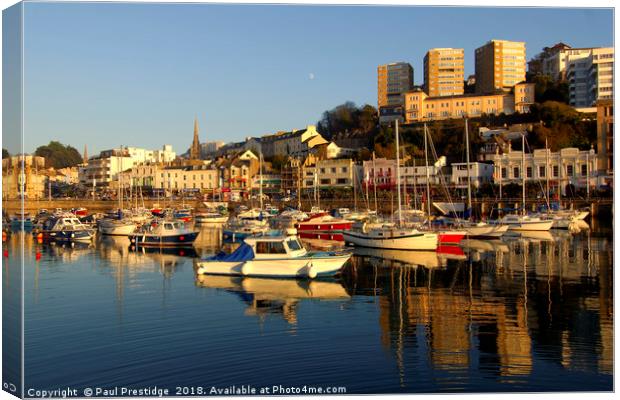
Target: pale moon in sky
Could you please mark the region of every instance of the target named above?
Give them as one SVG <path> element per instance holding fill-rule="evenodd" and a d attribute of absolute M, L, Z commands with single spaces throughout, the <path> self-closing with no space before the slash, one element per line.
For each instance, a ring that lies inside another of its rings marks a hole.
<path fill-rule="evenodd" d="M 314 73 L 309 73 L 309 78 L 310 80 L 314 80 L 315 76 Z"/>

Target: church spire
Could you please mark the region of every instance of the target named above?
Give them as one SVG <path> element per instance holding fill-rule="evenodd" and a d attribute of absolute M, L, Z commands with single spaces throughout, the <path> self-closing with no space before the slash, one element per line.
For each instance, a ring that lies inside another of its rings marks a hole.
<path fill-rule="evenodd" d="M 87 146 L 85 143 L 84 147 L 83 158 L 83 162 L 84 164 L 88 163 L 88 155 Z"/>
<path fill-rule="evenodd" d="M 194 160 L 199 159 L 200 159 L 200 154 L 199 129 L 197 117 L 195 117 L 194 124 L 194 132 L 193 141 L 190 150 L 190 159 Z"/>

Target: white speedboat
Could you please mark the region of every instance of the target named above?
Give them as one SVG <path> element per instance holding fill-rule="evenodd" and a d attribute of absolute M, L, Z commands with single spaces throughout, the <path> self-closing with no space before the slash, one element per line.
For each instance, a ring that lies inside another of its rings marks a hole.
<path fill-rule="evenodd" d="M 494 222 L 494 224 L 504 225 L 508 225 L 510 231 L 549 231 L 553 225 L 553 220 L 532 216 L 511 214 L 505 216 L 499 220 Z"/>
<path fill-rule="evenodd" d="M 135 231 L 137 227 L 136 223 L 130 220 L 104 219 L 98 222 L 98 230 L 101 234 L 105 235 L 118 236 L 127 236 L 131 234 Z"/>
<path fill-rule="evenodd" d="M 221 253 L 208 259 L 196 263 L 198 274 L 234 275 L 262 277 L 299 278 L 314 278 L 324 276 L 332 276 L 338 274 L 345 263 L 352 255 L 348 252 L 308 252 L 299 241 L 296 236 L 284 236 L 274 237 L 265 236 L 246 238 L 242 244 L 231 254 Z"/>
<path fill-rule="evenodd" d="M 357 246 L 385 249 L 408 250 L 436 250 L 439 242 L 437 233 L 425 232 L 414 229 L 397 228 L 389 227 L 373 228 L 365 232 L 342 231 L 342 234 L 345 242 Z"/>
<path fill-rule="evenodd" d="M 228 221 L 228 215 L 223 215 L 219 213 L 209 212 L 202 212 L 195 215 L 195 222 L 199 224 L 222 224 Z"/>
<path fill-rule="evenodd" d="M 64 214 L 55 215 L 49 218 L 43 223 L 42 230 L 43 238 L 60 242 L 89 242 L 94 238 L 95 232 L 80 222 L 80 221 L 74 214 L 68 213 L 62 213 Z"/>

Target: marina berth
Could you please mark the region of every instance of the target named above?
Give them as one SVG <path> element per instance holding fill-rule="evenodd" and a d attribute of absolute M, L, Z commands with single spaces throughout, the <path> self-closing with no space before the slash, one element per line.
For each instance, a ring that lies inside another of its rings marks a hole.
<path fill-rule="evenodd" d="M 279 236 L 275 237 L 263 236 L 246 238 L 243 243 L 232 253 L 228 254 L 222 252 L 208 259 L 197 262 L 196 274 L 235 275 L 260 277 L 305 278 L 313 279 L 319 277 L 332 276 L 338 274 L 344 265 L 351 256 L 351 252 L 337 251 L 327 251 L 315 252 L 306 250 L 296 236 Z"/>

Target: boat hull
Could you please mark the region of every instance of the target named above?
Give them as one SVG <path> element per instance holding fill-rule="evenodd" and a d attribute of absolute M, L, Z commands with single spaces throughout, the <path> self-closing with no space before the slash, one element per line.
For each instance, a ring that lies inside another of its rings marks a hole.
<path fill-rule="evenodd" d="M 235 262 L 205 261 L 196 263 L 198 267 L 196 273 L 201 274 L 250 276 L 259 277 L 298 278 L 311 278 L 331 276 L 338 274 L 344 265 L 350 258 L 352 254 L 345 254 L 336 256 L 313 256 L 294 258 L 254 260 Z"/>
<path fill-rule="evenodd" d="M 553 224 L 553 220 L 548 221 L 528 222 L 512 223 L 508 223 L 509 229 L 511 231 L 549 231 Z"/>
<path fill-rule="evenodd" d="M 463 239 L 467 233 L 466 231 L 439 231 L 439 244 L 446 244 L 450 245 L 459 244 Z"/>
<path fill-rule="evenodd" d="M 198 216 L 195 217 L 195 222 L 198 224 L 222 224 L 227 222 L 228 221 L 228 217 L 227 216 L 217 217 L 211 217 L 207 218 Z"/>
<path fill-rule="evenodd" d="M 125 224 L 123 225 L 99 225 L 98 229 L 101 234 L 111 236 L 127 236 L 133 233 L 137 227 L 136 224 Z"/>
<path fill-rule="evenodd" d="M 191 247 L 198 235 L 198 232 L 191 232 L 187 233 L 166 236 L 142 234 L 135 234 L 129 235 L 129 237 L 131 244 L 140 247 Z"/>
<path fill-rule="evenodd" d="M 463 228 L 467 233 L 467 237 L 488 238 L 498 238 L 504 235 L 508 231 L 509 227 L 508 225 L 494 225 L 487 224 L 480 226 L 476 225 Z"/>
<path fill-rule="evenodd" d="M 387 236 L 383 238 L 369 236 L 364 234 L 353 232 L 346 232 L 342 232 L 345 242 L 358 246 L 383 249 L 408 250 L 436 250 L 438 245 L 438 235 L 433 233 L 421 233 L 409 235 L 397 236 Z"/>
<path fill-rule="evenodd" d="M 48 240 L 52 240 L 60 242 L 89 242 L 93 239 L 94 235 L 92 232 L 85 230 L 78 231 L 51 231 L 43 233 L 43 238 Z"/>

